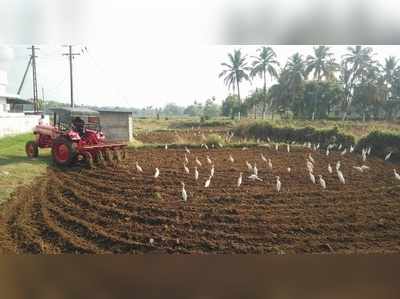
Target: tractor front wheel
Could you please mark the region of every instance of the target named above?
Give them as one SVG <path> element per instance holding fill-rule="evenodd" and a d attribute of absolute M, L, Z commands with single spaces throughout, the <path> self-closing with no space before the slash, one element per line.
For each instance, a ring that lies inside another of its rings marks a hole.
<path fill-rule="evenodd" d="M 36 142 L 34 141 L 28 141 L 25 146 L 25 150 L 28 157 L 30 158 L 34 158 L 38 157 L 38 146 Z"/>
<path fill-rule="evenodd" d="M 52 148 L 51 150 L 52 156 L 54 163 L 60 166 L 67 166 L 71 164 L 74 159 L 76 155 L 76 151 L 74 149 L 71 141 L 66 138 L 62 136 L 56 138 L 53 142 Z"/>

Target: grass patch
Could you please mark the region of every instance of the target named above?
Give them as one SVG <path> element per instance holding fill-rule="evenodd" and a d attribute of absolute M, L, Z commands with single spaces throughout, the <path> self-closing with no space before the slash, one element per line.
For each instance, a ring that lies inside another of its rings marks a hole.
<path fill-rule="evenodd" d="M 17 187 L 31 182 L 37 176 L 44 173 L 48 164 L 50 163 L 50 153 L 48 149 L 44 150 L 39 149 L 39 157 L 36 159 L 27 159 L 25 152 L 25 143 L 30 140 L 34 139 L 34 135 L 32 133 L 0 138 L 0 204 L 4 202 Z"/>

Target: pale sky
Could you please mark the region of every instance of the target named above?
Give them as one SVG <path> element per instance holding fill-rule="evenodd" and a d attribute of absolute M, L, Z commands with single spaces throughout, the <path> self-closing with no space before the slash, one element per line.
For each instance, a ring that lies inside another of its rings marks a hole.
<path fill-rule="evenodd" d="M 251 59 L 259 45 L 182 45 L 178 44 L 128 45 L 121 44 L 117 47 L 111 44 L 99 45 L 89 45 L 87 54 L 80 51 L 85 46 L 75 45 L 75 52 L 82 53 L 74 61 L 74 86 L 75 100 L 77 104 L 142 107 L 151 106 L 161 107 L 170 102 L 174 102 L 180 105 L 190 105 L 194 100 L 203 101 L 214 95 L 219 102 L 229 94 L 227 88 L 218 76 L 222 69 L 221 62 L 226 61 L 228 52 L 240 48 Z M 61 55 L 68 49 L 58 46 L 38 45 L 37 71 L 40 96 L 42 87 L 44 88 L 45 98 L 65 102 L 69 102 L 69 73 L 67 57 Z M 8 70 L 9 81 L 8 92 L 15 93 L 22 77 L 28 58 L 28 45 L 2 47 L 2 68 Z M 289 56 L 298 51 L 305 56 L 312 53 L 312 46 L 302 46 L 277 45 L 273 46 L 279 61 L 283 66 Z M 391 55 L 400 57 L 400 46 L 372 46 L 377 54 L 376 58 L 381 61 L 386 57 Z M 255 88 L 263 86 L 260 79 L 256 79 L 251 83 L 243 83 L 241 87 L 243 97 Z M 30 71 L 23 89 L 22 96 L 27 97 L 32 97 L 32 83 Z M 346 51 L 346 46 L 331 46 L 336 57 L 340 58 Z"/>

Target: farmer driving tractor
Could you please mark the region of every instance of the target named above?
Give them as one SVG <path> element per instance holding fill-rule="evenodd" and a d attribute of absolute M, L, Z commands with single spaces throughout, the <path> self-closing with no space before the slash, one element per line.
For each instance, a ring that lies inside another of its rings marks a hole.
<path fill-rule="evenodd" d="M 85 132 L 85 124 L 84 120 L 83 120 L 79 117 L 75 117 L 72 122 L 74 130 L 79 133 L 79 136 L 82 137 L 84 136 Z"/>

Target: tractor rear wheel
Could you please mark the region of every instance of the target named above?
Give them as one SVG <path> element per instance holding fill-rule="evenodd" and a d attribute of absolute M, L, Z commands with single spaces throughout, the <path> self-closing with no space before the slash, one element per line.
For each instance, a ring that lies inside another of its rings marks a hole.
<path fill-rule="evenodd" d="M 60 166 L 66 166 L 70 165 L 76 156 L 76 152 L 74 148 L 73 147 L 72 142 L 66 138 L 62 136 L 58 136 L 53 142 L 51 152 L 54 163 Z"/>
<path fill-rule="evenodd" d="M 28 141 L 25 146 L 25 150 L 28 157 L 30 158 L 34 158 L 38 157 L 38 146 L 36 142 L 34 141 Z"/>

